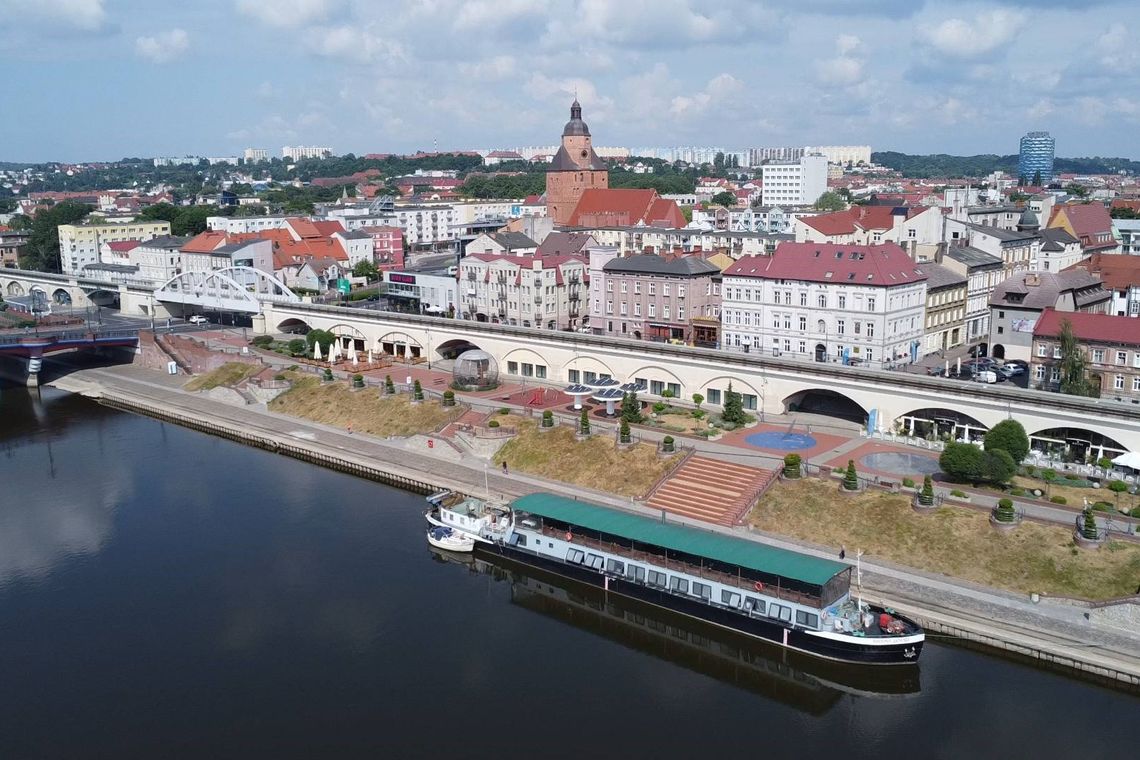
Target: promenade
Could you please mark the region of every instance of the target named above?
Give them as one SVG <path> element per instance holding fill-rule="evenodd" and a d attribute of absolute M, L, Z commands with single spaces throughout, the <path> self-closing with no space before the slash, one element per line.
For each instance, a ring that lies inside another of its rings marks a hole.
<path fill-rule="evenodd" d="M 607 505 L 660 516 L 631 500 L 519 473 L 505 475 L 474 454 L 450 445 L 427 446 L 426 436 L 386 440 L 270 412 L 258 404 L 240 407 L 181 390 L 185 378 L 157 373 L 134 365 L 108 368 L 79 370 L 51 383 L 60 389 L 124 403 L 161 408 L 188 419 L 208 421 L 240 431 L 250 431 L 295 447 L 300 446 L 324 456 L 336 456 L 367 463 L 439 487 L 506 499 L 541 490 L 585 498 Z M 932 632 L 942 630 L 1140 686 L 1140 631 L 1098 624 L 1088 607 L 1046 599 L 1036 603 L 1023 596 L 973 585 L 865 556 L 862 563 L 865 596 L 918 616 Z M 834 558 L 834 550 L 764 534 L 742 527 L 724 528 L 672 516 L 668 519 L 707 530 L 716 530 L 813 555 Z M 700 447 L 703 455 L 733 454 L 732 447 L 715 444 Z"/>

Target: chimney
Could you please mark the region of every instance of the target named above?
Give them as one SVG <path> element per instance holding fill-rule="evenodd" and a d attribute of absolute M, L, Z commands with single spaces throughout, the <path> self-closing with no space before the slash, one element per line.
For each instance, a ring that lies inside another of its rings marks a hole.
<path fill-rule="evenodd" d="M 1024 279 L 1024 284 L 1028 287 L 1036 287 L 1040 286 L 1040 275 L 1034 271 L 1026 275 Z"/>

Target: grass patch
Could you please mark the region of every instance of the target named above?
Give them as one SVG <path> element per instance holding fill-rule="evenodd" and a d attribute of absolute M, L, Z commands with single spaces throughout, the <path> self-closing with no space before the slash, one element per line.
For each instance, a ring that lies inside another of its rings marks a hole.
<path fill-rule="evenodd" d="M 254 375 L 261 371 L 264 367 L 238 362 L 229 362 L 208 373 L 195 377 L 185 384 L 185 389 L 191 391 L 198 391 L 209 390 L 221 386 L 233 386 Z"/>
<path fill-rule="evenodd" d="M 497 466 L 506 460 L 510 469 L 625 496 L 643 496 L 674 463 L 677 456 L 662 459 L 657 456 L 655 445 L 637 444 L 625 450 L 617 450 L 611 436 L 600 436 L 578 442 L 570 426 L 562 426 L 545 433 L 538 432 L 536 424 L 529 420 L 518 420 L 519 433 L 499 450 L 493 459 Z"/>
<path fill-rule="evenodd" d="M 750 523 L 761 530 L 837 547 L 862 548 L 867 554 L 917 568 L 1020 593 L 1035 592 L 1103 600 L 1133 593 L 1140 573 L 1140 546 L 1125 542 L 1111 542 L 1108 548 L 1095 552 L 1074 550 L 1070 528 L 1025 522 L 1009 534 L 1001 534 L 991 528 L 984 513 L 962 508 L 943 506 L 930 515 L 915 514 L 907 498 L 874 490 L 837 499 L 834 483 L 805 480 L 781 482 L 773 486 L 748 517 Z"/>
<path fill-rule="evenodd" d="M 404 437 L 420 433 L 431 433 L 460 416 L 464 410 L 463 406 L 445 407 L 435 401 L 425 401 L 413 406 L 409 395 L 381 397 L 375 389 L 368 389 L 354 392 L 343 382 L 324 385 L 310 375 L 295 380 L 292 388 L 271 401 L 268 406 L 269 410 L 334 426 L 347 427 L 350 423 L 354 431 L 380 436 L 395 436 Z"/>

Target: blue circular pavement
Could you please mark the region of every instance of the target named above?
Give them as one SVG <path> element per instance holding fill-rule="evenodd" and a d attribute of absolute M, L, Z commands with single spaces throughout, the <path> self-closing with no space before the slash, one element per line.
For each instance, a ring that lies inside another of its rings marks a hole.
<path fill-rule="evenodd" d="M 816 439 L 811 435 L 800 433 L 787 433 L 776 431 L 767 431 L 747 435 L 744 440 L 747 444 L 755 447 L 785 451 L 793 451 L 809 449 L 817 445 Z"/>
<path fill-rule="evenodd" d="M 860 464 L 867 468 L 900 476 L 907 476 L 933 474 L 939 472 L 939 464 L 937 459 L 923 455 L 899 452 L 880 452 L 866 455 L 860 458 Z"/>

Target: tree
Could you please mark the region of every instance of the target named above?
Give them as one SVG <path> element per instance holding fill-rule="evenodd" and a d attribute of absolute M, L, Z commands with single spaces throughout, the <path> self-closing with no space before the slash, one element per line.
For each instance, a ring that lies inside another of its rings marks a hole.
<path fill-rule="evenodd" d="M 352 270 L 352 274 L 356 277 L 362 277 L 369 281 L 377 278 L 379 273 L 377 267 L 372 261 L 366 260 L 361 260 L 355 264 Z"/>
<path fill-rule="evenodd" d="M 628 443 L 631 439 L 631 435 L 629 422 L 623 418 L 620 423 L 619 429 L 620 441 L 622 443 Z"/>
<path fill-rule="evenodd" d="M 731 382 L 730 382 L 724 396 L 724 404 L 721 416 L 723 421 L 739 425 L 748 421 L 748 417 L 743 409 L 742 396 L 740 393 L 734 391 Z"/>
<path fill-rule="evenodd" d="M 417 401 L 421 401 L 424 399 L 424 395 L 422 387 L 420 380 L 416 379 L 413 385 L 413 399 Z"/>
<path fill-rule="evenodd" d="M 1140 219 L 1140 212 L 1135 209 L 1127 207 L 1114 207 L 1110 209 L 1110 217 L 1114 219 L 1126 219 L 1124 220 Z"/>
<path fill-rule="evenodd" d="M 1004 523 L 1011 523 L 1015 521 L 1015 513 L 1012 500 L 1008 498 L 1000 498 L 993 514 L 996 521 Z"/>
<path fill-rule="evenodd" d="M 955 442 L 951 441 L 947 443 L 939 458 L 940 469 L 954 480 L 976 482 L 982 480 L 982 450 L 972 444 Z"/>
<path fill-rule="evenodd" d="M 843 197 L 839 193 L 832 191 L 826 191 L 815 201 L 814 208 L 819 211 L 832 212 L 844 210 L 848 205 Z"/>
<path fill-rule="evenodd" d="M 983 451 L 981 460 L 982 476 L 984 480 L 995 483 L 1005 483 L 1012 479 L 1017 471 L 1017 465 L 1007 451 L 1000 449 Z"/>
<path fill-rule="evenodd" d="M 1036 170 L 1033 175 L 1032 180 L 1032 185 L 1036 187 L 1040 187 L 1041 185 L 1042 175 L 1040 170 Z"/>
<path fill-rule="evenodd" d="M 854 461 L 849 458 L 843 480 L 843 486 L 845 490 L 851 491 L 858 490 L 858 479 Z"/>
<path fill-rule="evenodd" d="M 180 236 L 201 234 L 207 227 L 207 217 L 219 215 L 219 209 L 215 206 L 194 206 L 184 209 L 171 223 L 171 234 Z"/>
<path fill-rule="evenodd" d="M 1095 517 L 1092 510 L 1083 510 L 1081 534 L 1083 538 L 1094 541 L 1099 539 L 1099 534 Z"/>
<path fill-rule="evenodd" d="M 1099 385 L 1092 382 L 1088 373 L 1083 352 L 1075 335 L 1070 320 L 1064 319 L 1061 323 L 1061 329 L 1059 339 L 1061 355 L 1060 374 L 1060 392 L 1070 395 L 1099 397 Z"/>
<path fill-rule="evenodd" d="M 934 504 L 934 494 L 931 475 L 927 474 L 924 476 L 923 485 L 919 497 L 921 505 L 930 506 Z"/>
<path fill-rule="evenodd" d="M 1021 423 L 1011 418 L 998 423 L 985 435 L 984 446 L 986 451 L 1001 450 L 1007 452 L 1015 463 L 1021 463 L 1029 453 L 1029 441 L 1025 430 Z"/>
<path fill-rule="evenodd" d="M 287 345 L 287 349 L 292 356 L 302 356 L 306 355 L 306 341 L 300 337 L 289 341 Z"/>
<path fill-rule="evenodd" d="M 37 212 L 32 220 L 28 243 L 24 254 L 20 260 L 20 266 L 25 269 L 49 272 L 61 272 L 58 226 L 81 222 L 93 208 L 88 205 L 65 201 Z"/>
<path fill-rule="evenodd" d="M 139 219 L 150 221 L 165 221 L 172 224 L 182 211 L 176 206 L 169 203 L 163 202 L 148 206 L 142 209 L 138 216 Z"/>
<path fill-rule="evenodd" d="M 705 398 L 702 394 L 698 393 L 694 393 L 691 398 L 695 406 L 699 409 L 705 400 Z"/>
<path fill-rule="evenodd" d="M 590 423 L 587 408 L 582 408 L 579 423 L 579 432 L 583 435 L 589 435 L 590 431 Z"/>
<path fill-rule="evenodd" d="M 394 383 L 390 374 L 385 376 L 385 380 L 384 385 L 385 393 L 389 395 L 395 395 L 395 390 Z"/>
<path fill-rule="evenodd" d="M 336 338 L 334 334 L 328 331 L 320 329 L 313 329 L 306 334 L 305 340 L 310 350 L 315 342 L 321 345 L 322 354 L 327 355 L 329 348 Z"/>
<path fill-rule="evenodd" d="M 797 479 L 801 477 L 801 468 L 802 460 L 799 454 L 790 453 L 784 456 L 784 462 L 783 473 L 786 479 Z"/>
<path fill-rule="evenodd" d="M 1128 489 L 1128 484 L 1124 481 L 1117 479 L 1115 479 L 1108 484 L 1108 489 L 1114 493 L 1114 503 L 1118 505 L 1119 503 L 1119 498 L 1120 494 L 1126 492 Z"/>
<path fill-rule="evenodd" d="M 727 208 L 731 208 L 737 204 L 738 200 L 734 193 L 727 191 L 723 191 L 711 196 L 710 203 L 714 205 L 719 205 Z"/>
<path fill-rule="evenodd" d="M 637 398 L 637 392 L 632 392 L 624 395 L 622 400 L 621 409 L 621 418 L 624 424 L 636 424 L 643 421 L 643 417 L 641 413 L 641 403 Z"/>
<path fill-rule="evenodd" d="M 1064 190 L 1071 195 L 1075 196 L 1082 199 L 1088 196 L 1089 192 L 1087 188 L 1075 182 L 1072 182 L 1064 186 Z"/>

